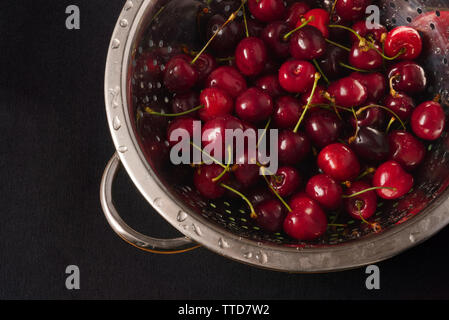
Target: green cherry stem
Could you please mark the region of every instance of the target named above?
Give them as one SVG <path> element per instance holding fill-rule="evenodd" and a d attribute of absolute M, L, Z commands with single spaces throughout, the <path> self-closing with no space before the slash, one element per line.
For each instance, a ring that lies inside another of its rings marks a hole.
<path fill-rule="evenodd" d="M 257 215 L 254 208 L 252 204 L 247 197 L 240 192 L 233 188 L 223 183 L 220 183 L 220 186 L 240 196 L 248 205 L 251 211 L 250 217 L 253 219 L 257 219 Z"/>
<path fill-rule="evenodd" d="M 343 62 L 339 62 L 339 65 L 348 69 L 358 72 L 364 73 L 368 73 L 372 72 L 372 71 L 360 69 L 344 63 Z"/>
<path fill-rule="evenodd" d="M 395 117 L 391 117 L 391 118 L 387 126 L 386 131 L 388 133 L 390 129 L 392 124 L 394 123 L 396 119 Z"/>
<path fill-rule="evenodd" d="M 227 169 L 227 166 L 223 165 L 222 163 L 212 156 L 204 151 L 203 149 L 192 142 L 190 142 L 192 146 L 196 149 L 200 151 L 205 155 L 215 162 L 217 164 L 221 166 L 222 168 Z"/>
<path fill-rule="evenodd" d="M 224 169 L 220 174 L 220 175 L 212 179 L 213 182 L 216 182 L 220 180 L 226 173 L 230 171 L 230 166 L 231 162 L 232 154 L 231 146 L 228 146 L 228 156 L 229 156 L 226 167 Z"/>
<path fill-rule="evenodd" d="M 153 115 L 155 115 L 167 117 L 176 117 L 186 115 L 201 109 L 204 108 L 203 104 L 192 109 L 179 113 L 173 114 L 169 114 L 157 112 L 153 111 L 150 107 L 146 107 L 145 110 L 146 113 Z"/>
<path fill-rule="evenodd" d="M 316 68 L 320 73 L 323 78 L 326 82 L 328 84 L 330 84 L 330 82 L 322 70 L 317 60 L 315 59 L 312 60 Z"/>
<path fill-rule="evenodd" d="M 354 116 L 356 128 L 355 127 L 355 132 L 353 136 L 348 139 L 349 144 L 353 143 L 357 138 L 357 136 L 359 132 L 360 128 L 358 122 L 358 118 L 357 114 L 354 109 L 355 108 L 352 108 L 352 112 Z"/>
<path fill-rule="evenodd" d="M 367 192 L 377 190 L 383 189 L 394 190 L 395 192 L 396 188 L 390 187 L 372 187 L 367 189 L 366 189 L 350 195 L 342 195 L 342 198 L 348 199 L 356 197 Z"/>
<path fill-rule="evenodd" d="M 265 180 L 267 184 L 270 189 L 276 196 L 287 209 L 290 213 L 292 210 L 291 208 L 286 202 L 273 187 L 266 176 L 264 170 L 265 172 L 265 167 L 262 167 L 262 173 Z"/>
<path fill-rule="evenodd" d="M 250 37 L 248 28 L 246 12 L 245 6 L 244 3 L 242 9 L 244 25 L 245 29 L 245 33 L 247 38 Z M 244 1 L 242 0 L 242 4 Z"/>
<path fill-rule="evenodd" d="M 302 113 L 300 118 L 297 123 L 293 131 L 294 133 L 298 133 L 297 132 L 311 104 L 312 99 L 317 87 L 318 82 L 321 77 L 321 74 L 319 73 L 315 73 L 315 80 L 312 89 L 311 93 L 307 101 L 307 103 Z"/>
<path fill-rule="evenodd" d="M 350 52 L 351 50 L 351 49 L 338 43 L 333 41 L 326 38 L 325 41 L 344 50 Z"/>
<path fill-rule="evenodd" d="M 257 146 L 258 148 L 265 135 L 271 123 L 272 119 L 271 117 L 267 122 L 264 128 L 264 130 L 257 143 Z"/>
<path fill-rule="evenodd" d="M 308 18 L 310 19 L 304 20 L 302 24 L 296 28 L 292 30 L 283 36 L 283 40 L 286 41 L 287 41 L 290 36 L 297 31 L 304 27 L 311 22 L 313 17 Z"/>
<path fill-rule="evenodd" d="M 406 130 L 405 124 L 404 123 L 396 113 L 390 109 L 384 106 L 379 105 L 375 104 L 370 104 L 370 105 L 360 108 L 356 113 L 358 115 L 364 111 L 370 108 L 377 107 L 385 110 L 391 113 L 400 123 L 404 130 Z"/>

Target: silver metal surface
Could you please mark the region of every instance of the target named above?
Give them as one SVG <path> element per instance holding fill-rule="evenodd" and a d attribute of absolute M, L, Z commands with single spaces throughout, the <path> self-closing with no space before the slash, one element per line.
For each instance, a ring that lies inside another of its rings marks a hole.
<path fill-rule="evenodd" d="M 169 180 L 170 173 L 154 166 L 143 151 L 135 123 L 135 111 L 130 91 L 131 67 L 151 17 L 158 11 L 161 3 L 183 3 L 183 0 L 164 1 L 154 0 L 128 0 L 120 15 L 111 40 L 105 75 L 105 96 L 107 117 L 118 157 L 136 186 L 149 203 L 172 225 L 190 239 L 223 256 L 248 264 L 274 270 L 292 272 L 323 272 L 347 269 L 374 263 L 391 257 L 429 238 L 449 223 L 449 203 L 447 185 L 449 174 L 449 141 L 447 134 L 433 146 L 428 158 L 419 173 L 414 191 L 406 198 L 411 203 L 404 210 L 398 202 L 383 209 L 382 222 L 385 227 L 383 233 L 375 234 L 365 232 L 360 236 L 339 238 L 333 242 L 329 239 L 314 245 L 296 244 L 280 237 L 274 239 L 259 230 L 248 230 L 248 226 L 225 218 L 219 207 L 206 209 L 207 202 L 196 198 L 194 193 L 188 185 L 176 185 Z M 432 86 L 429 90 L 428 95 L 440 92 L 443 102 L 447 102 L 449 82 L 447 60 L 449 49 L 446 34 L 437 33 L 429 24 L 429 29 L 419 26 L 425 38 L 432 43 L 439 43 L 440 47 L 432 47 L 433 52 L 427 52 L 422 61 L 431 73 Z M 447 1 L 435 1 L 400 0 L 396 1 L 380 1 L 389 28 L 398 24 L 407 24 L 407 17 L 413 22 L 416 17 L 429 11 L 449 6 Z M 167 46 L 179 44 L 176 34 L 182 37 L 187 31 L 182 28 L 171 29 L 169 40 L 165 38 L 153 23 L 151 30 L 155 36 L 155 45 Z M 107 191 L 102 184 L 102 201 L 106 215 L 111 219 L 111 199 L 105 197 Z M 412 214 L 420 204 L 426 205 L 417 215 Z M 169 15 L 158 22 L 162 31 L 163 21 L 171 19 Z M 134 234 L 134 241 L 140 241 L 142 236 Z M 235 200 L 229 200 L 231 206 L 238 206 Z M 113 166 L 117 165 L 118 159 L 113 160 Z M 421 195 L 425 200 L 416 202 Z"/>

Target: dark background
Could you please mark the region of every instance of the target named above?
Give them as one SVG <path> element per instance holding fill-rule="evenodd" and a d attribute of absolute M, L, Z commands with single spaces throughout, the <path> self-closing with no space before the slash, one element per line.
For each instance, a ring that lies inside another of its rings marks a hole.
<path fill-rule="evenodd" d="M 202 248 L 188 253 L 166 256 L 144 253 L 130 246 L 117 237 L 107 224 L 100 207 L 99 184 L 104 167 L 114 151 L 104 111 L 103 84 L 105 62 L 109 41 L 124 0 L 70 0 L 3 1 L 0 13 L 0 211 L 0 299 L 15 299 L 110 299 L 312 299 L 449 298 L 448 259 L 449 228 L 444 230 L 423 244 L 387 261 L 378 264 L 381 271 L 381 291 L 365 290 L 365 270 L 361 269 L 329 274 L 293 275 L 261 270 L 231 261 Z M 122 172 L 115 185 L 114 197 L 118 208 L 130 225 L 151 235 L 163 237 L 178 236 L 177 232 L 155 213 L 139 194 L 126 175 Z M 71 264 L 79 266 L 81 273 L 81 291 L 68 291 L 65 287 L 65 267 Z M 65 25 L 65 8 L 72 4 L 79 5 L 81 12 L 81 30 L 66 30 Z"/>

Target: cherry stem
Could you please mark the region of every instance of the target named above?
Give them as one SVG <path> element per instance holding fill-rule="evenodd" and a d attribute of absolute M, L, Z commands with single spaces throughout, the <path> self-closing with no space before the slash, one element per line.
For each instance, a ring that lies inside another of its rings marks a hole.
<path fill-rule="evenodd" d="M 330 82 L 322 70 L 317 60 L 315 59 L 312 60 L 315 66 L 320 73 L 324 80 L 325 80 L 327 84 L 330 84 Z"/>
<path fill-rule="evenodd" d="M 335 102 L 332 106 L 332 104 L 312 104 L 311 107 L 320 107 L 325 108 L 325 107 L 329 108 L 334 107 L 345 111 L 352 112 L 352 109 L 346 108 L 341 106 L 335 105 Z M 330 98 L 330 102 L 333 102 L 329 96 L 324 95 L 322 96 L 329 100 Z"/>
<path fill-rule="evenodd" d="M 355 113 L 358 115 L 362 112 L 370 108 L 378 107 L 379 108 L 386 110 L 392 114 L 401 124 L 401 125 L 405 131 L 406 129 L 405 125 L 401 119 L 395 112 L 388 108 L 387 107 L 375 104 L 371 104 L 369 105 L 361 108 Z"/>
<path fill-rule="evenodd" d="M 191 145 L 195 148 L 200 151 L 205 155 L 215 162 L 215 163 L 219 165 L 225 169 L 227 168 L 226 166 L 222 164 L 222 163 L 212 156 L 204 151 L 203 149 L 196 145 L 192 142 L 191 141 Z"/>
<path fill-rule="evenodd" d="M 351 32 L 357 37 L 359 41 L 364 41 L 365 39 L 359 35 L 356 31 L 348 27 L 341 25 L 328 25 L 328 27 L 333 28 L 339 28 L 344 29 Z"/>
<path fill-rule="evenodd" d="M 257 148 L 258 148 L 260 144 L 268 129 L 271 123 L 272 119 L 271 117 L 267 122 L 267 123 L 264 128 L 264 130 L 257 143 Z"/>
<path fill-rule="evenodd" d="M 371 223 L 366 220 L 362 215 L 361 211 L 361 207 L 362 205 L 358 202 L 357 201 L 356 205 L 359 211 L 359 215 L 363 223 L 370 225 L 373 230 L 373 231 L 377 233 L 381 231 L 382 229 L 378 223 L 377 222 Z"/>
<path fill-rule="evenodd" d="M 222 26 L 219 27 L 214 34 L 209 40 L 206 44 L 197 55 L 191 62 L 192 66 L 194 64 L 201 55 L 207 48 L 210 44 L 221 31 L 231 22 L 236 18 L 238 13 L 243 7 L 247 1 L 248 0 L 242 0 L 242 4 L 240 6 L 236 11 L 232 13 Z"/>
<path fill-rule="evenodd" d="M 276 196 L 287 209 L 290 213 L 292 210 L 291 208 L 285 201 L 273 187 L 269 181 L 268 180 L 264 172 L 266 168 L 264 167 L 262 167 L 262 173 L 265 180 L 267 184 L 270 189 Z"/>
<path fill-rule="evenodd" d="M 236 58 L 233 56 L 229 57 L 221 58 L 216 58 L 216 61 L 219 62 L 226 62 L 234 60 Z"/>
<path fill-rule="evenodd" d="M 336 4 L 338 0 L 334 0 L 331 10 L 330 15 L 330 17 L 332 17 L 335 11 Z"/>
<path fill-rule="evenodd" d="M 245 28 L 245 33 L 247 38 L 250 37 L 247 23 L 247 18 L 246 13 L 245 6 L 243 3 L 242 11 L 243 15 L 243 19 Z M 242 4 L 244 1 L 242 0 Z"/>
<path fill-rule="evenodd" d="M 351 198 L 356 197 L 367 192 L 377 190 L 383 189 L 394 190 L 395 192 L 396 188 L 390 187 L 372 187 L 367 189 L 366 189 L 350 195 L 342 195 L 342 198 L 348 199 Z"/>
<path fill-rule="evenodd" d="M 372 44 L 370 42 L 370 47 L 375 50 L 378 54 L 382 56 L 383 59 L 391 61 L 396 59 L 406 52 L 406 49 L 404 48 L 401 49 L 395 56 L 391 57 L 386 56 L 385 54 L 378 49 Z"/>
<path fill-rule="evenodd" d="M 165 8 L 165 6 L 162 6 L 156 13 L 152 18 L 150 22 L 149 23 L 150 26 L 162 12 Z"/>
<path fill-rule="evenodd" d="M 386 131 L 388 133 L 390 129 L 392 124 L 394 123 L 396 119 L 393 117 L 392 116 L 387 126 Z"/>
<path fill-rule="evenodd" d="M 352 112 L 354 116 L 355 120 L 355 122 L 356 126 L 354 135 L 348 139 L 348 141 L 350 144 L 356 140 L 360 129 L 358 122 L 358 119 L 357 114 L 354 109 L 355 108 L 352 108 Z"/>
<path fill-rule="evenodd" d="M 344 63 L 343 62 L 339 62 L 339 65 L 348 69 L 358 72 L 366 73 L 370 73 L 372 71 L 360 69 Z"/>
<path fill-rule="evenodd" d="M 302 24 L 296 28 L 292 30 L 283 36 L 283 40 L 286 41 L 287 41 L 290 36 L 294 33 L 300 29 L 304 27 L 312 21 L 314 17 L 312 16 L 308 18 L 310 19 L 304 20 Z"/>
<path fill-rule="evenodd" d="M 356 178 L 357 181 L 361 179 L 369 174 L 373 173 L 374 171 L 375 173 L 375 168 L 371 167 L 368 168 L 361 174 Z"/>
<path fill-rule="evenodd" d="M 196 111 L 200 109 L 204 108 L 203 104 L 194 108 L 180 113 L 172 114 L 167 114 L 153 111 L 150 107 L 146 107 L 145 110 L 146 113 L 153 115 L 163 116 L 168 117 L 176 117 L 186 115 Z"/>
<path fill-rule="evenodd" d="M 328 226 L 342 227 L 346 227 L 348 225 L 346 224 L 336 224 L 330 223 L 332 224 L 328 224 Z"/>
<path fill-rule="evenodd" d="M 321 95 L 323 97 L 329 101 L 330 103 L 330 105 L 328 106 L 332 107 L 333 110 L 341 121 L 342 119 L 342 118 L 339 112 L 338 113 L 338 108 L 340 108 L 350 112 L 353 110 L 337 106 L 335 103 L 335 99 L 331 97 L 329 93 L 327 92 L 325 92 L 325 93 Z"/>
<path fill-rule="evenodd" d="M 229 170 L 231 162 L 232 154 L 231 146 L 228 146 L 228 156 L 229 156 L 226 167 L 224 169 L 220 174 L 220 175 L 215 178 L 212 179 L 213 182 L 216 182 L 220 180 Z"/>
<path fill-rule="evenodd" d="M 393 76 L 389 79 L 390 93 L 390 95 L 394 97 L 397 97 L 398 95 L 397 91 L 393 88 L 393 81 L 401 76 L 398 74 L 397 74 Z"/>
<path fill-rule="evenodd" d="M 328 43 L 338 47 L 349 52 L 351 51 L 351 49 L 347 47 L 333 41 L 326 38 L 325 41 L 328 42 Z"/>
<path fill-rule="evenodd" d="M 220 186 L 240 196 L 248 205 L 250 207 L 251 213 L 250 215 L 252 219 L 256 219 L 257 217 L 257 215 L 254 208 L 252 204 L 247 197 L 240 192 L 233 188 L 223 183 L 220 183 Z"/>
<path fill-rule="evenodd" d="M 306 113 L 310 106 L 315 92 L 317 87 L 318 82 L 321 77 L 321 74 L 319 73 L 315 73 L 315 80 L 312 89 L 311 93 L 307 101 L 307 103 L 302 113 L 300 118 L 297 123 L 293 131 L 296 134 L 304 118 Z"/>

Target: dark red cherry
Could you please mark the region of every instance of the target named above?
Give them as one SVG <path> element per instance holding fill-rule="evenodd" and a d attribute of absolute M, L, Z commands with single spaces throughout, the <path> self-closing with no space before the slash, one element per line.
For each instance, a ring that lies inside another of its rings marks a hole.
<path fill-rule="evenodd" d="M 242 40 L 238 45 L 235 52 L 235 61 L 237 66 L 241 73 L 247 76 L 251 76 L 256 75 L 262 72 L 268 59 L 267 49 L 264 43 L 261 39 L 254 37 L 250 37 Z"/>
<path fill-rule="evenodd" d="M 405 94 L 401 93 L 397 93 L 394 95 L 387 95 L 384 101 L 384 106 L 386 107 L 395 113 L 400 117 L 402 121 L 407 121 L 411 115 L 414 108 L 415 108 L 415 104 L 412 98 Z"/>
<path fill-rule="evenodd" d="M 279 71 L 279 82 L 282 88 L 287 91 L 293 93 L 303 93 L 312 88 L 314 83 L 315 76 L 316 70 L 314 66 L 310 63 L 306 61 L 300 60 L 292 60 L 284 63 L 281 67 Z"/>
<path fill-rule="evenodd" d="M 401 166 L 398 162 L 392 161 L 388 161 L 379 166 L 376 171 L 373 178 L 373 187 L 382 187 L 393 188 L 391 189 L 380 189 L 376 191 L 379 196 L 384 199 L 390 200 L 399 198 L 409 192 L 413 185 L 414 181 L 413 176 L 407 173 Z"/>
<path fill-rule="evenodd" d="M 427 80 L 425 72 L 423 68 L 414 62 L 410 61 L 403 61 L 396 64 L 389 70 L 388 75 L 389 80 L 390 78 L 395 77 L 393 81 L 393 88 L 398 91 L 402 91 L 406 93 L 411 95 L 415 95 L 421 92 L 425 89 L 427 84 Z"/>
<path fill-rule="evenodd" d="M 170 145 L 172 146 L 176 144 L 182 140 L 182 138 L 176 138 L 177 135 L 172 135 L 174 131 L 179 129 L 181 130 L 185 130 L 188 134 L 190 138 L 192 138 L 194 133 L 194 123 L 195 119 L 190 117 L 186 117 L 184 118 L 178 118 L 171 122 L 167 130 L 167 141 L 168 139 Z"/>
<path fill-rule="evenodd" d="M 367 7 L 371 2 L 371 0 L 337 0 L 335 8 L 336 12 L 343 20 L 348 21 L 356 21 L 362 19 L 365 15 L 365 11 Z"/>
<path fill-rule="evenodd" d="M 344 200 L 344 206 L 346 210 L 352 218 L 359 220 L 368 219 L 376 212 L 377 208 L 377 196 L 375 190 L 370 190 L 372 191 L 367 191 L 358 195 Z M 352 183 L 350 187 L 345 191 L 345 195 L 349 196 L 354 194 L 371 188 L 371 185 L 365 182 L 361 181 L 357 181 Z"/>
<path fill-rule="evenodd" d="M 328 26 L 330 21 L 330 17 L 329 12 L 323 9 L 318 8 L 316 9 L 312 9 L 307 12 L 304 16 L 304 19 L 307 20 L 311 18 L 311 21 L 307 25 L 315 27 L 320 30 L 325 39 L 329 37 L 329 31 Z M 297 23 L 296 27 L 298 27 L 303 23 L 300 19 Z"/>
<path fill-rule="evenodd" d="M 351 65 L 359 69 L 367 70 L 371 70 L 380 68 L 383 64 L 383 58 L 375 49 L 371 48 L 362 47 L 357 43 L 353 45 L 349 54 L 349 61 Z M 379 50 L 381 50 L 379 46 L 373 45 Z"/>
<path fill-rule="evenodd" d="M 267 188 L 265 181 L 264 184 L 258 185 L 250 190 L 248 196 L 249 201 L 251 202 L 254 207 L 267 200 L 273 199 L 276 197 L 273 193 L 269 188 Z"/>
<path fill-rule="evenodd" d="M 359 127 L 370 127 L 378 129 L 382 129 L 385 125 L 386 111 L 381 108 L 377 107 L 373 107 L 365 110 L 357 116 L 357 122 Z M 352 126 L 356 129 L 356 121 L 354 117 L 351 117 L 350 120 Z"/>
<path fill-rule="evenodd" d="M 293 167 L 286 166 L 278 169 L 275 175 L 270 176 L 269 179 L 271 185 L 276 192 L 282 197 L 287 197 L 293 194 L 298 188 L 301 182 L 301 177 L 298 171 Z"/>
<path fill-rule="evenodd" d="M 249 18 L 248 16 L 247 22 L 248 32 L 250 37 L 260 37 L 260 33 L 261 35 L 263 28 L 264 30 L 264 24 L 263 24 L 255 19 Z"/>
<path fill-rule="evenodd" d="M 204 123 L 202 127 L 202 140 L 203 148 L 206 149 L 205 151 L 211 151 L 210 154 L 215 157 L 217 157 L 214 151 L 220 152 L 221 150 L 223 160 L 225 153 L 226 134 L 225 130 L 243 130 L 244 128 L 242 122 L 238 119 L 234 117 L 229 115 L 217 117 Z"/>
<path fill-rule="evenodd" d="M 343 191 L 339 183 L 329 176 L 325 174 L 320 174 L 311 178 L 308 182 L 306 186 L 306 192 L 309 197 L 314 200 L 318 202 L 323 208 L 331 210 L 337 209 L 341 205 L 342 201 L 342 195 Z"/>
<path fill-rule="evenodd" d="M 198 80 L 198 73 L 194 67 L 184 58 L 180 56 L 174 56 L 166 65 L 163 78 L 165 87 L 172 92 L 186 92 L 194 86 Z"/>
<path fill-rule="evenodd" d="M 267 120 L 271 115 L 273 111 L 273 101 L 270 96 L 259 88 L 254 87 L 249 89 L 244 92 L 236 99 L 235 108 L 236 113 L 240 119 L 247 121 L 251 123 L 260 123 Z"/>
<path fill-rule="evenodd" d="M 153 138 L 143 140 L 143 148 L 144 152 L 148 155 L 148 160 L 153 167 L 156 169 L 167 163 L 171 159 L 169 158 L 170 152 L 169 148 L 164 141 L 159 141 L 153 137 Z"/>
<path fill-rule="evenodd" d="M 290 29 L 294 29 L 296 25 L 303 15 L 307 13 L 310 9 L 310 6 L 305 2 L 294 2 L 294 3 L 290 5 L 287 9 L 286 15 L 284 19 L 285 23 L 288 25 Z"/>
<path fill-rule="evenodd" d="M 202 83 L 205 81 L 212 71 L 216 69 L 218 65 L 215 58 L 211 55 L 206 53 L 202 53 L 204 54 L 201 54 L 193 65 L 193 66 L 196 70 L 198 74 L 198 82 Z"/>
<path fill-rule="evenodd" d="M 246 150 L 242 153 L 237 155 L 235 167 L 233 168 L 233 172 L 235 177 L 237 181 L 241 183 L 243 188 L 248 188 L 256 184 L 260 177 L 260 168 L 256 163 L 257 157 L 257 153 L 255 149 L 252 155 L 250 151 Z"/>
<path fill-rule="evenodd" d="M 290 38 L 290 53 L 293 58 L 300 60 L 310 60 L 315 59 L 321 57 L 324 53 L 326 49 L 326 44 L 325 39 L 320 30 L 313 26 L 307 25 L 294 33 Z"/>
<path fill-rule="evenodd" d="M 159 55 L 153 52 L 143 52 L 136 60 L 136 64 L 134 67 L 133 76 L 139 79 L 143 79 L 158 80 L 162 72 L 161 67 L 163 62 Z"/>
<path fill-rule="evenodd" d="M 288 214 L 284 221 L 283 228 L 286 234 L 295 239 L 300 240 L 313 240 L 319 238 L 326 232 L 327 226 L 327 219 L 325 213 L 318 204 L 318 203 L 303 194 L 301 194 L 292 198 L 290 205 L 292 207 L 292 211 Z"/>
<path fill-rule="evenodd" d="M 324 97 L 324 93 L 325 95 L 326 91 L 324 87 L 318 84 L 316 88 L 313 96 L 311 102 L 312 105 L 327 104 L 330 102 L 325 98 Z M 305 106 L 308 102 L 308 100 L 312 92 L 312 89 L 310 89 L 303 94 L 302 94 L 300 98 L 300 102 Z"/>
<path fill-rule="evenodd" d="M 243 30 L 237 21 L 232 21 L 222 29 L 212 41 L 210 45 L 210 49 L 214 50 L 214 53 L 220 56 L 232 55 L 233 52 L 236 46 L 243 36 Z M 221 26 L 225 23 L 227 19 L 222 16 L 217 14 L 210 18 L 207 27 L 206 38 L 207 40 L 211 38 Z"/>
<path fill-rule="evenodd" d="M 322 171 L 338 181 L 350 181 L 354 179 L 358 176 L 360 169 L 360 165 L 358 159 L 356 155 L 350 148 L 343 144 L 339 143 L 335 143 L 325 147 L 319 154 L 317 162 L 318 166 Z"/>
<path fill-rule="evenodd" d="M 405 52 L 399 56 L 399 59 L 406 60 L 412 60 L 417 58 L 420 54 L 422 50 L 422 40 L 420 35 L 417 30 L 411 27 L 407 26 L 399 26 L 389 31 L 387 35 L 385 40 L 384 45 L 385 54 L 390 57 L 396 56 L 401 50 L 405 50 Z"/>
<path fill-rule="evenodd" d="M 265 22 L 271 22 L 276 20 L 280 20 L 283 16 L 285 11 L 285 6 L 283 0 L 248 0 L 248 7 L 251 13 L 254 17 L 260 21 Z"/>
<path fill-rule="evenodd" d="M 224 90 L 217 88 L 206 88 L 201 92 L 200 97 L 200 102 L 203 108 L 199 110 L 199 115 L 200 119 L 204 121 L 208 121 L 213 119 L 219 116 L 222 116 L 233 113 L 234 105 L 232 98 Z"/>
<path fill-rule="evenodd" d="M 283 205 L 279 200 L 273 199 L 269 199 L 264 201 L 255 207 L 255 209 L 257 216 L 256 220 L 256 224 L 263 229 L 270 232 L 278 232 L 282 231 L 283 224 L 286 214 L 286 210 Z"/>
<path fill-rule="evenodd" d="M 424 146 L 422 142 L 417 139 L 410 133 L 406 131 L 393 131 L 388 135 L 390 146 L 390 153 L 389 158 L 399 163 L 404 169 L 409 170 L 413 170 L 421 163 L 424 158 L 426 151 Z"/>
<path fill-rule="evenodd" d="M 322 109 L 318 109 L 313 112 L 306 118 L 305 125 L 305 131 L 307 135 L 311 140 L 313 144 L 319 148 L 322 148 L 332 143 L 336 142 L 340 135 L 341 134 L 342 124 L 340 120 L 334 112 L 328 110 Z"/>
<path fill-rule="evenodd" d="M 190 92 L 178 94 L 175 95 L 172 100 L 172 113 L 176 114 L 188 111 L 200 105 L 200 103 L 199 98 L 197 93 L 193 91 L 190 91 Z M 194 117 L 197 115 L 197 112 L 193 112 L 195 113 L 190 113 L 189 116 Z"/>
<path fill-rule="evenodd" d="M 218 181 L 213 181 L 213 179 L 219 176 L 223 172 L 223 168 L 216 164 L 211 164 L 209 165 L 203 165 L 198 168 L 195 172 L 193 180 L 195 188 L 197 189 L 202 196 L 208 199 L 217 199 L 223 196 L 226 189 L 219 184 L 227 181 L 228 177 L 228 172 Z"/>
<path fill-rule="evenodd" d="M 283 89 L 281 88 L 277 74 L 270 74 L 272 75 L 267 75 L 263 76 L 256 80 L 255 85 L 273 98 L 277 98 L 283 94 Z"/>
<path fill-rule="evenodd" d="M 283 36 L 290 31 L 288 26 L 284 22 L 280 21 L 276 21 L 267 25 L 262 32 L 260 36 L 266 45 L 268 50 L 272 53 L 279 58 L 287 58 L 289 55 L 289 41 L 283 39 Z"/>
<path fill-rule="evenodd" d="M 383 132 L 370 127 L 361 127 L 357 134 L 356 138 L 351 144 L 352 149 L 359 157 L 367 161 L 381 162 L 387 159 L 390 151 L 387 135 Z"/>
<path fill-rule="evenodd" d="M 381 100 L 384 96 L 386 92 L 387 88 L 387 83 L 385 77 L 382 73 L 377 72 L 369 73 L 355 72 L 351 73 L 350 77 L 355 79 L 359 81 L 364 87 L 368 89 L 367 92 L 368 96 L 366 101 L 374 101 L 376 102 Z"/>
<path fill-rule="evenodd" d="M 303 109 L 302 104 L 296 99 L 290 96 L 283 96 L 278 98 L 275 103 L 275 107 L 273 115 L 273 120 L 274 124 L 277 128 L 284 129 L 293 129 L 297 123 L 302 113 Z"/>
<path fill-rule="evenodd" d="M 367 88 L 362 85 L 359 81 L 353 78 L 349 77 L 345 77 L 334 82 L 329 86 L 328 91 L 329 95 L 334 98 L 337 105 L 350 108 L 362 105 L 366 101 L 368 96 L 368 92 Z"/>
<path fill-rule="evenodd" d="M 236 98 L 247 89 L 246 79 L 242 76 L 238 70 L 232 67 L 227 66 L 223 66 L 216 69 L 210 74 L 206 82 L 206 87 L 217 87 L 227 92 L 232 98 Z"/>
<path fill-rule="evenodd" d="M 303 133 L 299 132 L 295 133 L 290 130 L 284 130 L 279 133 L 278 142 L 278 153 L 279 161 L 284 164 L 291 165 L 296 165 L 302 160 L 310 153 L 311 149 L 311 144 L 309 138 Z"/>
<path fill-rule="evenodd" d="M 369 40 L 374 40 L 378 44 L 382 43 L 383 38 L 385 38 L 388 32 L 385 26 L 378 24 L 374 22 L 370 24 L 368 29 L 367 20 L 360 20 L 354 24 L 351 28 L 358 34 L 363 37 Z M 352 33 L 350 33 L 351 40 L 353 44 L 355 43 L 359 43 L 360 40 Z"/>
<path fill-rule="evenodd" d="M 341 66 L 339 62 L 348 63 L 348 52 L 336 46 L 332 45 L 328 45 L 326 51 L 323 56 L 319 59 L 319 63 L 324 74 L 330 79 L 334 79 L 339 78 L 343 76 L 347 73 L 347 69 Z"/>
<path fill-rule="evenodd" d="M 414 110 L 411 117 L 411 123 L 412 129 L 415 135 L 422 139 L 427 140 L 434 140 L 438 139 L 441 135 L 445 127 L 445 114 L 441 106 L 438 102 L 431 101 L 427 101 L 417 106 Z"/>

